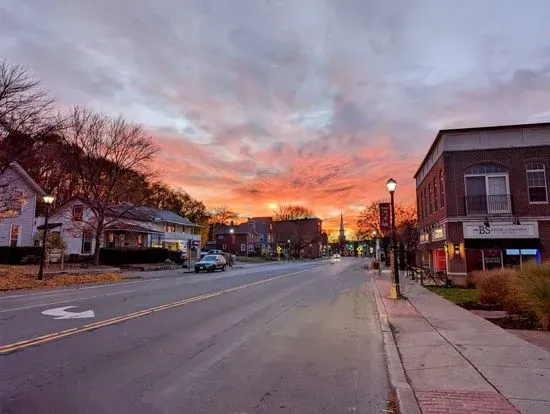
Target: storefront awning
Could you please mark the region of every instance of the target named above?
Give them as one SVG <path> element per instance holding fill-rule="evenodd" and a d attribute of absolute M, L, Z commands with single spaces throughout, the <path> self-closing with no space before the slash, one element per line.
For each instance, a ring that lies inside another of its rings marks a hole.
<path fill-rule="evenodd" d="M 541 249 L 542 245 L 539 239 L 465 239 L 465 248 L 476 249 Z"/>

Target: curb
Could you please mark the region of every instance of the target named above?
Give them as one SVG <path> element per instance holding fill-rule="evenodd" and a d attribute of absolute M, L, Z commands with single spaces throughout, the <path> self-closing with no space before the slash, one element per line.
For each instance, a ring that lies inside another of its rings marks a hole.
<path fill-rule="evenodd" d="M 389 324 L 385 307 L 383 303 L 374 277 L 371 272 L 370 282 L 375 298 L 376 305 L 378 312 L 379 320 L 383 337 L 383 344 L 387 362 L 390 382 L 395 391 L 399 408 L 401 414 L 421 414 L 419 406 L 413 391 L 406 378 L 401 359 L 398 352 L 394 337 Z"/>

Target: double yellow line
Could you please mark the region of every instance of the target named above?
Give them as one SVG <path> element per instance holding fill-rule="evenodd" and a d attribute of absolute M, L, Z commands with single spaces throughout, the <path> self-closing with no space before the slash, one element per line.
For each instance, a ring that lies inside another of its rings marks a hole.
<path fill-rule="evenodd" d="M 0 355 L 5 355 L 18 350 L 74 335 L 84 332 L 112 325 L 132 319 L 137 318 L 161 311 L 177 307 L 229 293 L 241 290 L 250 287 L 267 283 L 276 280 L 288 277 L 312 269 L 308 268 L 303 270 L 254 282 L 249 283 L 226 289 L 212 292 L 166 304 L 127 314 L 116 317 L 53 333 L 13 343 L 0 346 Z"/>

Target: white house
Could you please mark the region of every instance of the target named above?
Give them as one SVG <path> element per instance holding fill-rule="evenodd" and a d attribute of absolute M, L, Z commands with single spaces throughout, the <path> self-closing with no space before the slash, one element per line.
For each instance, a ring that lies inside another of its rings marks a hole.
<path fill-rule="evenodd" d="M 134 205 L 124 203 L 119 205 L 110 207 L 107 213 L 103 235 L 101 243 L 103 247 L 120 248 L 163 247 L 173 250 L 185 250 L 194 246 L 200 246 L 200 226 L 193 224 L 189 220 L 169 211 Z M 52 214 L 48 228 L 54 232 L 59 232 L 61 237 L 66 241 L 68 254 L 88 255 L 93 254 L 95 247 L 95 216 L 84 200 L 75 197 L 61 206 Z"/>
<path fill-rule="evenodd" d="M 4 171 L 0 172 L 0 246 L 34 246 L 33 240 L 35 231 L 35 222 L 37 202 L 45 195 L 45 192 L 28 174 L 17 162 L 11 162 Z"/>

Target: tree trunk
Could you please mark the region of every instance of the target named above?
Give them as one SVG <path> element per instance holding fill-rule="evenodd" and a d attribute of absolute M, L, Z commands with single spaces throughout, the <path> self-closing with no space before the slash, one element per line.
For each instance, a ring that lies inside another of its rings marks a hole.
<path fill-rule="evenodd" d="M 98 266 L 100 263 L 100 257 L 101 239 L 103 231 L 103 219 L 99 219 L 98 222 L 96 229 L 95 239 L 94 260 L 94 265 Z"/>

